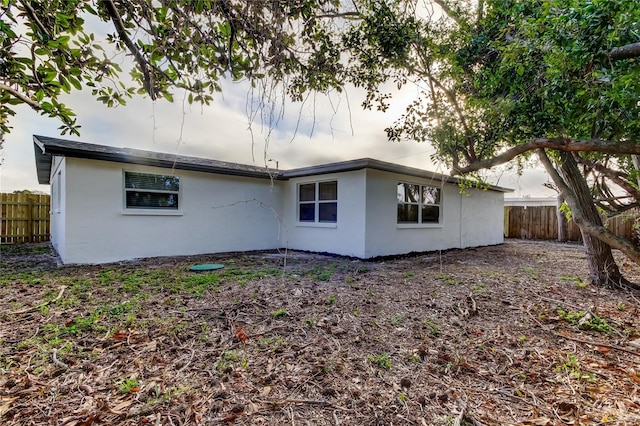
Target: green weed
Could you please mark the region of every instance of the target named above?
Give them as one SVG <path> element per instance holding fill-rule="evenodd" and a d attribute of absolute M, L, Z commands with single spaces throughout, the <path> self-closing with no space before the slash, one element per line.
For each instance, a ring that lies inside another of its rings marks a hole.
<path fill-rule="evenodd" d="M 591 330 L 601 332 L 612 332 L 611 328 L 605 320 L 597 315 L 588 314 L 583 311 L 574 312 L 569 310 L 569 312 L 558 308 L 557 312 L 560 318 L 572 324 L 577 324 L 581 330 Z"/>
<path fill-rule="evenodd" d="M 424 318 L 421 322 L 421 323 L 432 335 L 436 336 L 441 334 L 441 332 L 440 328 L 436 322 L 436 321 L 430 318 Z"/>
<path fill-rule="evenodd" d="M 120 393 L 125 394 L 133 392 L 136 392 L 140 390 L 140 385 L 136 377 L 131 377 L 133 378 L 123 379 L 116 382 L 116 386 Z"/>
<path fill-rule="evenodd" d="M 537 280 L 539 279 L 539 272 L 537 272 L 534 268 L 530 267 L 523 267 L 522 270 L 527 274 L 530 279 Z"/>
<path fill-rule="evenodd" d="M 311 276 L 318 281 L 329 281 L 335 273 L 336 269 L 335 265 L 330 265 L 326 266 L 317 266 L 305 272 L 304 275 Z"/>
<path fill-rule="evenodd" d="M 403 323 L 406 319 L 406 314 L 404 313 L 396 313 L 391 319 L 391 324 L 395 326 L 397 326 Z"/>
<path fill-rule="evenodd" d="M 383 369 L 387 370 L 391 368 L 392 367 L 390 355 L 385 353 L 384 354 L 374 355 L 370 355 L 368 356 L 368 360 L 373 364 Z"/>
<path fill-rule="evenodd" d="M 577 358 L 574 354 L 569 354 L 563 363 L 556 366 L 556 371 L 557 371 L 569 374 L 572 377 L 576 379 L 591 381 L 595 379 L 594 373 L 583 374 Z"/>
<path fill-rule="evenodd" d="M 565 281 L 567 281 L 575 283 L 578 288 L 583 288 L 587 287 L 588 283 L 584 282 L 581 277 L 577 276 L 560 276 L 560 280 Z"/>
<path fill-rule="evenodd" d="M 280 317 L 287 316 L 288 314 L 285 308 L 280 308 L 278 309 L 277 309 L 272 312 L 272 316 L 277 318 Z"/>

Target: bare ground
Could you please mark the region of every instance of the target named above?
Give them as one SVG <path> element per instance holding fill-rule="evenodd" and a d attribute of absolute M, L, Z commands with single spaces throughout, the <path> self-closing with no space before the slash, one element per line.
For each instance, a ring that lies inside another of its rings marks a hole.
<path fill-rule="evenodd" d="M 507 241 L 505 245 L 369 262 L 297 252 L 250 253 L 152 259 L 108 265 L 58 267 L 47 245 L 3 246 L 0 261 L 0 425 L 187 425 L 191 424 L 338 425 L 640 425 L 640 327 L 638 295 L 619 290 L 596 288 L 588 284 L 583 247 L 546 242 Z M 209 273 L 190 273 L 188 267 L 201 262 L 224 264 L 226 268 Z M 621 267 L 628 278 L 640 281 L 640 269 L 620 258 Z"/>

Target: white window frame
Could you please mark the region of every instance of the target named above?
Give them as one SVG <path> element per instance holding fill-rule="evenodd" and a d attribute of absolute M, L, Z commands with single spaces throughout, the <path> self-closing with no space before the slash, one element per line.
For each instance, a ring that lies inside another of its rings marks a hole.
<path fill-rule="evenodd" d="M 135 170 L 123 170 L 122 177 L 123 199 L 123 209 L 122 214 L 127 215 L 150 215 L 173 216 L 178 216 L 182 215 L 182 190 L 181 179 L 179 175 L 162 173 L 150 172 Z M 142 175 L 159 176 L 169 176 L 178 178 L 178 190 L 165 190 L 141 188 L 127 188 L 126 181 L 126 175 L 129 173 L 133 173 Z M 127 192 L 140 192 L 162 194 L 176 194 L 178 201 L 178 208 L 161 206 L 157 207 L 152 206 L 148 207 L 131 207 L 127 206 Z"/>
<path fill-rule="evenodd" d="M 398 181 L 396 185 L 396 205 L 413 205 L 417 206 L 418 214 L 417 222 L 400 222 L 397 213 L 397 208 L 396 211 L 396 223 L 399 228 L 432 227 L 442 227 L 442 214 L 443 210 L 442 206 L 443 200 L 443 188 L 440 186 L 403 181 Z M 411 202 L 401 201 L 397 199 L 398 186 L 402 184 L 405 185 L 414 185 L 419 187 L 420 200 L 416 202 Z M 430 206 L 438 207 L 438 218 L 437 222 L 424 222 L 422 215 L 423 207 Z M 438 192 L 438 203 L 425 202 L 422 198 L 423 190 L 424 187 L 435 188 Z"/>
<path fill-rule="evenodd" d="M 327 180 L 305 182 L 301 182 L 296 185 L 296 216 L 298 225 L 305 226 L 333 227 L 337 226 L 338 194 L 338 179 L 329 179 Z M 330 204 L 328 203 L 336 204 L 336 217 L 335 221 L 320 221 L 320 204 Z M 335 183 L 336 187 L 336 199 L 330 199 L 320 200 L 320 184 L 324 183 Z M 314 205 L 314 221 L 305 220 L 301 220 L 300 215 L 300 208 L 302 204 Z M 300 191 L 301 187 L 307 185 L 314 185 L 314 200 L 302 201 L 300 199 Z"/>

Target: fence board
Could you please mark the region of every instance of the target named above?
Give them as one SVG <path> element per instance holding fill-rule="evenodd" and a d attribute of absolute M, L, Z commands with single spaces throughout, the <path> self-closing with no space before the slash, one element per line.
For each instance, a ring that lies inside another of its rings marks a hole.
<path fill-rule="evenodd" d="M 557 233 L 558 222 L 555 206 L 505 206 L 505 237 L 511 238 L 528 239 L 554 240 L 558 238 L 558 231 Z M 626 238 L 630 240 L 634 240 L 633 231 L 633 225 L 637 216 L 633 214 L 627 214 L 603 221 L 607 228 L 617 235 Z M 563 221 L 566 231 L 566 239 L 569 241 L 581 241 L 582 239 L 579 227 L 572 221 L 567 221 L 563 214 Z"/>
<path fill-rule="evenodd" d="M 0 243 L 10 243 L 39 242 L 48 241 L 50 237 L 50 196 L 45 194 L 26 194 L 0 193 Z"/>

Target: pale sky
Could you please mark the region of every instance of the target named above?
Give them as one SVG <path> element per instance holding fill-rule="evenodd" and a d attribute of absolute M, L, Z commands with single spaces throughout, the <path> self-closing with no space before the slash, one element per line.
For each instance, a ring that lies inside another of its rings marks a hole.
<path fill-rule="evenodd" d="M 431 163 L 430 159 L 433 149 L 429 144 L 409 141 L 398 143 L 388 141 L 384 129 L 402 114 L 404 106 L 416 95 L 408 89 L 396 94 L 391 108 L 385 113 L 374 111 L 363 111 L 360 105 L 363 97 L 355 88 L 341 94 L 311 96 L 305 105 L 288 103 L 273 114 L 276 118 L 256 116 L 250 130 L 247 107 L 249 94 L 246 84 L 226 84 L 224 93 L 218 95 L 211 106 L 183 105 L 181 93 L 176 93 L 174 104 L 162 100 L 154 102 L 147 97 L 133 98 L 126 107 L 108 108 L 91 97 L 90 93 L 80 92 L 67 96 L 65 103 L 77 113 L 81 136 L 60 136 L 58 120 L 41 116 L 24 105 L 17 107 L 17 114 L 11 120 L 12 131 L 5 138 L 0 175 L 0 191 L 4 192 L 25 189 L 49 192 L 49 186 L 37 184 L 32 138 L 33 134 L 65 138 L 91 143 L 203 157 L 226 161 L 264 166 L 266 160 L 273 160 L 268 167 L 275 167 L 275 160 L 281 169 L 301 167 L 329 162 L 368 157 L 447 174 L 448 168 Z M 490 172 L 490 182 L 516 190 L 507 197 L 528 195 L 534 197 L 554 194 L 541 185 L 548 180 L 544 170 L 527 170 L 521 178 L 510 172 Z"/>
<path fill-rule="evenodd" d="M 74 92 L 62 99 L 77 115 L 81 136 L 60 136 L 58 121 L 38 114 L 25 105 L 16 106 L 16 115 L 10 118 L 11 133 L 6 135 L 3 149 L 0 153 L 0 191 L 7 192 L 24 189 L 50 192 L 49 186 L 37 184 L 32 135 L 37 134 L 99 144 L 203 157 L 224 161 L 263 166 L 271 159 L 268 166 L 275 167 L 276 160 L 281 169 L 293 168 L 367 157 L 448 174 L 448 167 L 432 163 L 430 159 L 433 149 L 429 144 L 410 141 L 400 143 L 388 142 L 384 129 L 400 117 L 406 105 L 417 97 L 417 89 L 407 85 L 400 93 L 394 88 L 392 104 L 387 112 L 365 111 L 360 107 L 365 94 L 359 89 L 349 88 L 343 93 L 310 96 L 304 104 L 285 102 L 276 95 L 277 106 L 270 116 L 268 109 L 261 114 L 247 109 L 250 105 L 256 105 L 257 93 L 252 95 L 246 82 L 235 83 L 225 82 L 222 91 L 210 106 L 189 105 L 182 101 L 183 93 L 174 91 L 174 104 L 164 100 L 153 102 L 147 97 L 135 97 L 125 107 L 109 108 L 92 98 L 89 90 Z M 507 197 L 528 196 L 536 197 L 555 194 L 541 185 L 549 179 L 544 171 L 538 168 L 517 176 L 513 172 L 489 171 L 486 178 L 492 183 L 516 190 Z M 104 23 L 88 21 L 95 33 L 106 32 Z M 121 59 L 123 68 L 127 68 L 127 59 Z"/>

